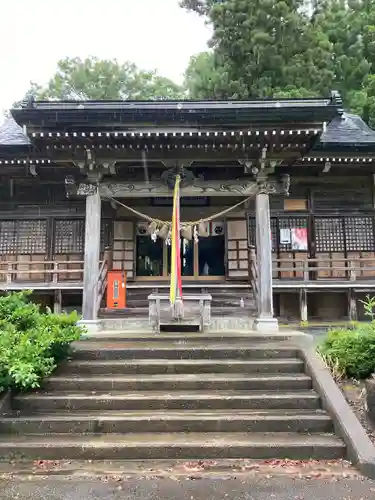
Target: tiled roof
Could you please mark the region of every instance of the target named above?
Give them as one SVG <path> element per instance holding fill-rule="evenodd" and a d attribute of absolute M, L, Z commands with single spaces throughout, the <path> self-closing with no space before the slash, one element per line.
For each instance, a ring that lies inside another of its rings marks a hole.
<path fill-rule="evenodd" d="M 372 144 L 375 146 L 375 132 L 357 115 L 345 113 L 343 115 L 335 118 L 329 123 L 325 131 L 322 135 L 320 141 L 320 146 L 352 146 L 361 145 L 368 146 Z M 22 128 L 18 125 L 14 119 L 10 117 L 0 127 L 0 146 L 28 146 L 32 144 L 29 139 L 23 132 Z"/>
<path fill-rule="evenodd" d="M 5 120 L 2 126 L 0 126 L 0 146 L 6 145 L 9 146 L 22 146 L 31 144 L 29 138 L 24 134 L 22 129 L 16 122 L 13 118 L 9 118 Z"/>
<path fill-rule="evenodd" d="M 375 144 L 375 132 L 357 115 L 345 113 L 342 116 L 334 118 L 329 124 L 325 132 L 321 135 L 320 142 L 323 146 L 335 145 L 340 146 L 340 145 L 344 146 L 367 145 Z"/>

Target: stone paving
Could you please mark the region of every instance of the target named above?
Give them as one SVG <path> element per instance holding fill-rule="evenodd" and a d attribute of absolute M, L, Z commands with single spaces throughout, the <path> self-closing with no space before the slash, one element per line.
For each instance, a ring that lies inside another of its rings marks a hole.
<path fill-rule="evenodd" d="M 34 478 L 4 480 L 0 482 L 0 496 L 1 500 L 74 500 L 167 500 L 171 499 L 186 500 L 217 500 L 221 499 L 250 500 L 375 500 L 375 482 L 361 478 L 326 479 L 322 480 L 295 479 L 286 477 L 270 478 L 265 477 L 255 478 L 204 478 L 193 480 L 186 478 L 132 478 L 120 481 L 108 480 L 45 478 Z"/>

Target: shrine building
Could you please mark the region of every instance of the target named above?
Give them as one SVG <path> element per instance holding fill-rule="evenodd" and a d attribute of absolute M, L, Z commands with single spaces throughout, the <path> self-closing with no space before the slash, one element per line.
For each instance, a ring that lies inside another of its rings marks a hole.
<path fill-rule="evenodd" d="M 123 273 L 126 292 L 126 316 L 141 317 L 146 314 L 147 298 L 151 290 L 168 290 L 171 262 L 168 228 L 172 214 L 173 185 L 178 174 L 181 178 L 181 268 L 184 294 L 204 290 L 212 294 L 212 317 L 249 316 L 260 329 L 275 329 L 278 317 L 285 321 L 326 321 L 364 319 L 361 301 L 365 295 L 375 293 L 375 133 L 357 116 L 345 112 L 339 95 L 333 91 L 328 98 L 304 99 L 272 99 L 241 101 L 38 101 L 31 99 L 14 109 L 0 128 L 0 286 L 1 291 L 32 289 L 36 298 L 58 311 L 71 308 L 82 310 L 83 321 L 94 323 L 106 313 L 107 272 L 117 270 Z"/>

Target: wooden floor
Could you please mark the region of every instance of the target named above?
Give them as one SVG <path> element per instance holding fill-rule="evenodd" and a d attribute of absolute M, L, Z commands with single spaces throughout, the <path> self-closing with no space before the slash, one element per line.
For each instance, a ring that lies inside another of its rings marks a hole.
<path fill-rule="evenodd" d="M 283 291 L 293 291 L 302 289 L 306 289 L 310 291 L 327 290 L 346 290 L 351 289 L 363 291 L 371 291 L 375 290 L 375 278 L 371 280 L 367 279 L 353 281 L 342 279 L 324 279 L 312 281 L 277 279 L 273 279 L 273 286 L 274 290 Z M 60 290 L 79 291 L 83 290 L 83 282 L 81 281 L 42 282 L 38 281 L 18 281 L 10 283 L 0 282 L 0 290 L 10 290 L 15 291 L 29 289 L 37 291 L 47 291 Z M 199 288 L 203 288 L 207 289 L 214 288 L 223 287 L 227 289 L 233 288 L 237 288 L 249 289 L 250 284 L 242 282 L 233 282 L 222 281 L 218 282 L 190 282 L 182 284 L 184 289 Z M 127 289 L 148 289 L 155 288 L 163 290 L 169 287 L 169 283 L 165 282 L 156 282 L 134 281 L 127 284 Z"/>
<path fill-rule="evenodd" d="M 342 279 L 323 279 L 311 281 L 295 280 L 287 280 L 281 279 L 277 280 L 273 279 L 273 289 L 281 291 L 290 291 L 304 289 L 311 291 L 326 290 L 346 290 L 351 289 L 365 291 L 370 291 L 375 289 L 375 279 L 369 280 L 357 280 L 353 281 Z"/>
<path fill-rule="evenodd" d="M 18 291 L 23 290 L 33 290 L 37 291 L 54 290 L 83 290 L 83 281 L 77 282 L 73 281 L 65 282 L 38 282 L 26 281 L 24 282 L 18 281 L 10 283 L 0 282 L 0 290 Z"/>

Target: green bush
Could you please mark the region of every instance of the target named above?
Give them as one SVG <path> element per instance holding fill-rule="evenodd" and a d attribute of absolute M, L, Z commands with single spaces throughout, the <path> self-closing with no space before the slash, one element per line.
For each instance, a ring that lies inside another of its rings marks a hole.
<path fill-rule="evenodd" d="M 330 330 L 326 338 L 319 347 L 318 350 L 329 366 L 333 367 L 344 376 L 359 379 L 366 378 L 375 372 L 375 322 L 359 325 L 352 329 L 340 328 Z"/>
<path fill-rule="evenodd" d="M 25 390 L 39 387 L 42 379 L 50 375 L 60 361 L 68 355 L 71 342 L 79 339 L 82 333 L 82 329 L 76 325 L 79 316 L 75 313 L 69 314 L 53 314 L 49 311 L 45 313 L 41 312 L 40 306 L 29 301 L 31 292 L 9 293 L 0 298 L 0 385 L 2 389 L 14 388 Z"/>

